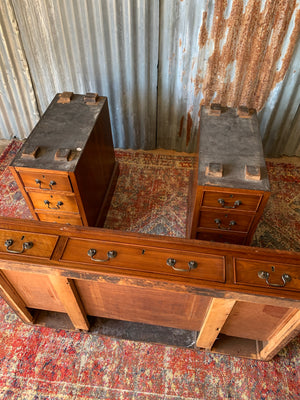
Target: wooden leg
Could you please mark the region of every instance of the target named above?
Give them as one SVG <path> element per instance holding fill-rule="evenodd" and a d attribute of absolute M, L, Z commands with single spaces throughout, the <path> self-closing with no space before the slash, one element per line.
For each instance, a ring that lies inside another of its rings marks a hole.
<path fill-rule="evenodd" d="M 279 328 L 275 330 L 275 331 L 268 339 L 268 340 L 260 352 L 260 359 L 267 361 L 273 358 L 279 351 L 282 348 L 293 338 L 300 333 L 300 310 L 293 309 L 284 320 L 281 324 Z"/>
<path fill-rule="evenodd" d="M 27 308 L 23 299 L 19 295 L 14 288 L 10 283 L 6 277 L 3 271 L 0 271 L 0 294 L 4 299 L 16 313 L 22 320 L 23 322 L 28 323 L 33 323 L 33 317 Z"/>
<path fill-rule="evenodd" d="M 202 326 L 196 343 L 197 347 L 204 348 L 210 350 L 212 347 L 223 326 L 231 311 L 236 301 L 232 300 L 213 298 L 209 306 L 204 322 Z"/>
<path fill-rule="evenodd" d="M 83 305 L 76 288 L 73 280 L 71 279 L 59 276 L 48 276 L 58 297 L 62 303 L 71 321 L 76 329 L 89 330 L 89 323 Z"/>

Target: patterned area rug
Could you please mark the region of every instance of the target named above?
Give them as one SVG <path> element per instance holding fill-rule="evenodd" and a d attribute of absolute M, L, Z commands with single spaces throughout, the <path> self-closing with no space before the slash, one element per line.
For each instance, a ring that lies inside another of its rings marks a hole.
<path fill-rule="evenodd" d="M 218 399 L 273 400 L 300 399 L 300 341 L 297 337 L 270 362 L 261 362 L 214 354 L 207 352 L 113 339 L 88 333 L 74 332 L 24 325 L 0 297 L 0 399 L 53 400 L 79 399 L 168 400 Z M 188 187 L 189 182 L 192 177 L 195 158 L 187 155 L 169 155 L 153 152 L 116 150 L 116 156 L 120 164 L 120 177 L 105 224 L 106 228 L 183 237 L 185 233 Z M 300 167 L 291 164 L 271 161 L 268 165 L 272 195 L 255 235 L 252 245 L 300 251 L 300 187 Z M 31 218 L 29 211 L 7 167 L 22 143 L 14 140 L 0 157 L 0 215 L 22 218 Z"/>

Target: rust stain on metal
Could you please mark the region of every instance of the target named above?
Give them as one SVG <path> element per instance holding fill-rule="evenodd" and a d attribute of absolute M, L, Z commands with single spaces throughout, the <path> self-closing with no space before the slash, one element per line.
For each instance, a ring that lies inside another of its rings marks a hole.
<path fill-rule="evenodd" d="M 191 138 L 191 133 L 193 122 L 190 112 L 188 112 L 187 117 L 187 128 L 186 141 L 186 145 L 187 147 L 189 143 Z"/>
<path fill-rule="evenodd" d="M 184 120 L 184 116 L 182 116 L 180 122 L 180 128 L 178 134 L 179 138 L 180 137 L 182 136 L 183 126 Z"/>
<path fill-rule="evenodd" d="M 276 71 L 272 89 L 276 86 L 276 84 L 282 81 L 283 80 L 288 68 L 298 39 L 300 34 L 300 10 L 298 10 L 296 16 L 295 21 L 295 25 L 290 39 L 288 48 L 284 57 L 282 63 L 281 69 L 278 71 Z"/>
<path fill-rule="evenodd" d="M 261 8 L 261 0 L 249 0 L 244 10 L 244 0 L 233 0 L 230 14 L 228 18 L 224 17 L 228 1 L 216 0 L 215 4 L 212 29 L 209 38 L 206 31 L 207 13 L 203 13 L 202 23 L 198 38 L 199 49 L 203 48 L 210 38 L 214 43 L 214 50 L 208 60 L 208 67 L 204 78 L 199 70 L 194 81 L 195 95 L 198 95 L 202 87 L 203 102 L 206 106 L 213 102 L 219 103 L 223 106 L 237 107 L 241 105 L 259 110 L 263 107 L 272 89 L 278 82 L 282 81 L 288 68 L 300 31 L 300 12 L 298 11 L 295 20 L 295 26 L 289 41 L 289 46 L 283 58 L 280 71 L 276 71 L 276 66 L 280 58 L 283 44 L 292 17 L 296 7 L 296 0 L 267 0 L 262 11 Z"/>
<path fill-rule="evenodd" d="M 200 49 L 204 47 L 206 43 L 208 38 L 207 25 L 207 11 L 204 11 L 202 14 L 202 23 L 199 34 L 198 39 L 198 44 Z"/>

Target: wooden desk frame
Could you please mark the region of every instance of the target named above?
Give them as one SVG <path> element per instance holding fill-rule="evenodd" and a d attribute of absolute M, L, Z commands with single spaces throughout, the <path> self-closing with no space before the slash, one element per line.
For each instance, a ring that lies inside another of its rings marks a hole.
<path fill-rule="evenodd" d="M 300 332 L 300 253 L 166 237 L 128 233 L 97 228 L 71 226 L 13 219 L 0 218 L 0 294 L 25 323 L 37 323 L 40 310 L 67 314 L 75 329 L 89 331 L 91 316 L 163 326 L 197 332 L 195 347 L 217 352 L 263 360 L 269 360 L 294 337 Z M 257 276 L 257 270 L 265 270 L 271 274 L 268 283 Z M 96 259 L 108 257 L 106 261 L 95 261 L 87 254 L 90 248 L 96 248 Z M 289 274 L 292 279 L 281 287 L 283 273 Z M 25 241 L 32 242 L 33 248 L 22 250 Z M 117 251 L 116 257 L 109 258 L 108 251 Z M 195 269 L 189 267 L 189 261 L 196 261 L 197 265 Z M 5 243 L 9 238 L 14 241 L 10 248 Z M 169 259 L 175 260 L 174 269 L 170 265 Z M 7 251 L 23 251 L 19 255 Z"/>

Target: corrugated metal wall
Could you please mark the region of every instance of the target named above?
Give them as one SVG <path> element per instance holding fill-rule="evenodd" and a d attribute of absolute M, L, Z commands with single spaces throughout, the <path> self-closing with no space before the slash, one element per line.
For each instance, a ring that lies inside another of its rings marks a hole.
<path fill-rule="evenodd" d="M 299 92 L 295 88 L 295 84 L 299 86 L 299 48 L 300 8 L 299 0 L 174 0 L 2 0 L 0 4 L 1 42 L 1 73 L 0 126 L 2 138 L 27 136 L 41 113 L 45 111 L 55 92 L 70 91 L 81 93 L 95 91 L 108 97 L 115 147 L 148 149 L 158 147 L 182 151 L 195 151 L 200 105 L 216 102 L 231 106 L 243 105 L 258 108 L 267 155 L 296 154 L 299 149 Z M 294 51 L 298 39 L 298 51 Z"/>

